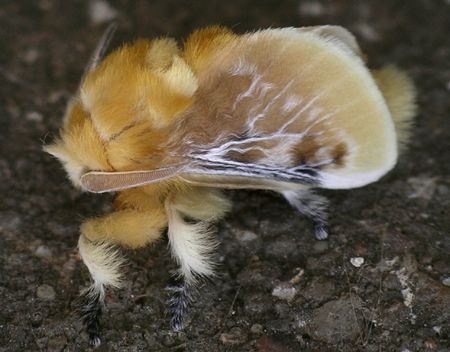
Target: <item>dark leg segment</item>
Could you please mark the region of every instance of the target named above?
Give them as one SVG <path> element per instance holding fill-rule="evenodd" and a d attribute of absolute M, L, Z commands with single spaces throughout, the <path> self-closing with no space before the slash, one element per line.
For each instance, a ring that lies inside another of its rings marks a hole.
<path fill-rule="evenodd" d="M 314 225 L 314 230 L 315 236 L 318 240 L 322 240 L 328 238 L 327 223 L 327 212 L 328 200 L 324 197 L 315 194 L 311 191 L 307 190 L 300 190 L 298 191 L 284 191 L 282 193 L 288 202 L 301 213 L 312 220 Z"/>
<path fill-rule="evenodd" d="M 81 293 L 81 302 L 80 311 L 82 320 L 90 339 L 90 344 L 95 347 L 99 347 L 101 343 L 100 334 L 100 318 L 102 314 L 102 310 L 104 303 L 104 293 L 103 288 L 99 289 L 95 287 L 92 287 Z"/>
<path fill-rule="evenodd" d="M 192 288 L 181 279 L 182 283 L 172 286 L 167 287 L 166 290 L 170 292 L 171 296 L 168 301 L 168 304 L 170 308 L 171 317 L 170 326 L 173 331 L 181 331 L 183 328 L 183 324 L 184 316 L 188 313 L 189 306 L 192 300 Z"/>

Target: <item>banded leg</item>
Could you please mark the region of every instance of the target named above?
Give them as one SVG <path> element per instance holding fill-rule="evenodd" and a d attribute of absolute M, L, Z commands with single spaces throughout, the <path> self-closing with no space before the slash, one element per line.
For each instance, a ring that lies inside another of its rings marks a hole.
<path fill-rule="evenodd" d="M 211 222 L 223 217 L 230 207 L 229 201 L 218 192 L 213 190 L 199 188 L 187 193 L 176 194 L 171 201 L 166 202 L 166 208 L 169 226 L 168 234 L 172 255 L 180 266 L 178 273 L 179 284 L 168 288 L 172 295 L 169 301 L 172 314 L 171 326 L 174 331 L 182 330 L 184 317 L 187 312 L 195 292 L 198 279 L 214 276 L 214 264 L 211 260 L 211 253 L 218 244 L 211 238 L 209 229 Z M 182 215 L 198 221 L 194 224 L 186 222 Z"/>
<path fill-rule="evenodd" d="M 121 278 L 120 269 L 124 262 L 124 260 L 111 244 L 104 242 L 93 242 L 88 239 L 81 233 L 78 244 L 79 252 L 83 261 L 88 268 L 92 278 L 93 282 L 91 286 L 80 293 L 81 305 L 80 310 L 83 323 L 89 336 L 90 342 L 93 346 L 97 347 L 101 344 L 100 335 L 100 319 L 104 305 L 105 291 L 105 286 L 111 286 L 117 288 L 121 287 Z"/>
<path fill-rule="evenodd" d="M 170 293 L 170 297 L 167 303 L 168 303 L 171 314 L 170 326 L 172 330 L 177 332 L 183 330 L 183 321 L 186 314 L 188 313 L 189 307 L 193 299 L 194 290 L 195 290 L 193 286 L 187 284 L 185 279 L 178 276 L 176 279 L 179 282 L 174 285 L 169 286 L 165 289 Z"/>
<path fill-rule="evenodd" d="M 89 220 L 81 226 L 81 233 L 79 241 L 79 250 L 81 258 L 90 271 L 93 283 L 89 288 L 81 293 L 82 300 L 81 315 L 93 346 L 99 346 L 101 342 L 100 337 L 100 318 L 104 304 L 105 289 L 108 285 L 117 288 L 121 286 L 121 276 L 120 269 L 125 261 L 114 245 L 118 244 L 133 248 L 139 248 L 159 238 L 163 229 L 166 225 L 166 218 L 157 212 L 153 213 L 125 210 L 112 213 L 99 218 Z"/>
<path fill-rule="evenodd" d="M 311 190 L 301 190 L 291 191 L 292 190 L 282 192 L 283 195 L 289 203 L 301 213 L 313 221 L 315 238 L 322 241 L 328 237 L 327 222 L 327 211 L 328 201 L 325 197 L 314 194 Z"/>

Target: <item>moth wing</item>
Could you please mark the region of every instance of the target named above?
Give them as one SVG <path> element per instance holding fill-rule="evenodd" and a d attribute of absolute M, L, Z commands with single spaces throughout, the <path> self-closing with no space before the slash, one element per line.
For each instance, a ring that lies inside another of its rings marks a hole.
<path fill-rule="evenodd" d="M 194 176 L 210 182 L 212 178 L 221 179 L 223 184 L 232 179 L 238 183 L 257 182 L 304 184 L 304 166 L 315 167 L 317 187 L 332 189 L 343 189 L 359 187 L 376 181 L 393 167 L 397 159 L 396 137 L 392 117 L 381 92 L 364 62 L 364 58 L 353 35 L 340 26 L 320 26 L 314 27 L 273 29 L 264 30 L 243 36 L 238 43 L 227 49 L 226 56 L 213 62 L 206 78 L 201 82 L 198 97 L 182 126 L 179 140 L 190 141 L 188 146 L 180 148 L 178 155 L 203 157 L 202 172 L 205 169 L 216 176 Z M 298 178 L 287 175 L 285 171 L 297 166 L 302 175 Z M 250 167 L 244 170 L 245 176 L 232 174 L 230 170 L 242 172 L 242 160 Z M 217 161 L 230 162 L 225 173 Z M 276 168 L 276 173 L 265 172 L 267 165 Z"/>
<path fill-rule="evenodd" d="M 335 25 L 324 25 L 322 26 L 301 27 L 297 29 L 300 32 L 311 32 L 326 40 L 331 41 L 343 49 L 357 55 L 357 56 L 362 57 L 364 56 L 358 44 L 356 39 L 353 34 L 343 27 Z"/>
<path fill-rule="evenodd" d="M 317 172 L 314 168 L 305 166 L 289 167 L 273 166 L 255 163 L 247 163 L 231 160 L 223 161 L 201 160 L 197 160 L 188 165 L 180 177 L 189 183 L 201 186 L 228 188 L 265 189 L 277 189 L 296 188 L 300 186 L 318 186 L 320 182 Z"/>

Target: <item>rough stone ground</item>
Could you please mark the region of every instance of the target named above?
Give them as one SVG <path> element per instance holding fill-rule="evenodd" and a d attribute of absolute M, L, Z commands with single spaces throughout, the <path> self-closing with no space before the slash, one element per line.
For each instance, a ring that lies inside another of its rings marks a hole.
<path fill-rule="evenodd" d="M 212 23 L 226 24 L 241 32 L 262 27 L 338 24 L 348 27 L 357 35 L 373 66 L 395 62 L 412 74 L 418 86 L 420 111 L 410 149 L 402 158 L 395 170 L 378 183 L 354 191 L 326 192 L 332 203 L 329 241 L 314 241 L 310 224 L 277 196 L 261 192 L 233 192 L 234 210 L 218 227 L 220 275 L 216 282 L 205 286 L 188 318 L 186 329 L 181 334 L 169 331 L 164 302 L 167 298 L 164 289 L 175 266 L 164 242 L 143 251 L 129 253 L 128 286 L 107 295 L 108 307 L 103 320 L 103 344 L 99 351 L 439 351 L 449 351 L 450 327 L 450 152 L 450 4 L 448 0 L 346 1 L 141 1 L 116 0 L 109 3 L 72 0 L 4 1 L 0 2 L 0 142 L 0 351 L 83 351 L 89 349 L 86 336 L 72 309 L 79 290 L 88 284 L 87 272 L 76 252 L 77 229 L 82 219 L 108 210 L 111 197 L 82 194 L 72 188 L 58 163 L 40 150 L 44 139 L 48 141 L 56 134 L 68 97 L 75 91 L 84 66 L 104 27 L 102 21 L 116 16 L 121 24 L 114 45 L 138 36 L 155 37 L 166 33 L 181 38 L 197 27 Z M 364 258 L 364 263 L 357 268 L 358 257 Z"/>

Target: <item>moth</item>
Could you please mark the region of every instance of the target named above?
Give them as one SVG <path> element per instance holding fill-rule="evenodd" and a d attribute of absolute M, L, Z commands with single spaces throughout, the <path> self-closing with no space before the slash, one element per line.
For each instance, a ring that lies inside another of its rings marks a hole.
<path fill-rule="evenodd" d="M 406 74 L 392 65 L 371 71 L 354 36 L 341 26 L 267 29 L 239 35 L 224 27 L 214 26 L 195 31 L 180 45 L 172 38 L 142 39 L 122 46 L 103 58 L 115 27 L 107 30 L 88 65 L 78 90 L 68 105 L 59 137 L 44 149 L 60 160 L 73 184 L 82 190 L 90 192 L 117 192 L 112 213 L 87 220 L 80 227 L 79 252 L 93 279 L 92 286 L 82 294 L 88 299 L 82 315 L 93 344 L 99 345 L 99 319 L 104 301 L 106 287 L 120 287 L 123 259 L 116 247 L 141 248 L 159 239 L 166 228 L 172 254 L 179 266 L 180 285 L 172 289 L 172 328 L 180 329 L 193 289 L 200 278 L 214 275 L 214 263 L 210 258 L 216 244 L 210 232 L 210 225 L 224 217 L 231 205 L 221 191 L 225 189 L 263 189 L 279 193 L 299 212 L 312 220 L 316 239 L 327 238 L 327 199 L 312 192 L 316 189 L 349 189 L 363 186 L 378 180 L 395 166 L 401 148 L 408 140 L 411 122 L 416 110 L 414 85 Z"/>

